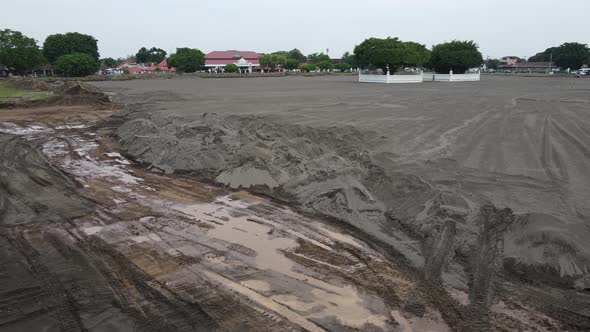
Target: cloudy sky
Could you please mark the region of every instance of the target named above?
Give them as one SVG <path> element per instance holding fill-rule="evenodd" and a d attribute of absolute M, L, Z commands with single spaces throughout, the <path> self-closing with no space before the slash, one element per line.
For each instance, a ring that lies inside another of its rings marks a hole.
<path fill-rule="evenodd" d="M 590 0 L 380 0 L 341 0 L 337 1 L 305 0 L 284 1 L 270 0 L 170 0 L 163 1 L 107 0 L 98 1 L 62 0 L 20 0 L 3 3 L 0 29 L 13 29 L 35 38 L 41 44 L 47 35 L 74 31 L 93 35 L 98 40 L 101 57 L 120 57 L 135 53 L 142 46 L 158 46 L 170 53 L 177 47 L 194 47 L 204 51 L 236 49 L 263 52 L 300 48 L 305 54 L 330 50 L 331 57 L 340 57 L 343 52 L 351 50 L 366 38 L 391 36 L 422 43 L 428 46 L 453 39 L 476 40 L 484 57 L 497 57 L 505 55 L 530 56 L 549 47 L 569 41 L 575 41 L 590 44 Z"/>

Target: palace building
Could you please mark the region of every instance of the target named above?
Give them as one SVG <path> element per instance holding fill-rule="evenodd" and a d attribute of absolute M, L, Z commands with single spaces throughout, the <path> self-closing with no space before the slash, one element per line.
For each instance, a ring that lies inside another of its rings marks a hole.
<path fill-rule="evenodd" d="M 226 64 L 235 64 L 243 72 L 251 72 L 260 66 L 258 53 L 251 51 L 242 51 L 231 50 L 227 51 L 214 51 L 207 54 L 205 58 L 205 67 L 209 69 L 217 71 L 222 69 Z"/>

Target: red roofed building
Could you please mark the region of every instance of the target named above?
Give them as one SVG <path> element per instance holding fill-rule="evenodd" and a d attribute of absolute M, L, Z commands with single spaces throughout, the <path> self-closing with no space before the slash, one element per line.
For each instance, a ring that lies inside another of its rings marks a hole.
<path fill-rule="evenodd" d="M 259 54 L 255 52 L 249 51 L 241 51 L 231 50 L 229 51 L 214 51 L 207 54 L 205 58 L 205 67 L 214 70 L 218 70 L 222 68 L 228 64 L 234 64 L 240 68 L 240 70 L 245 71 L 252 72 L 252 70 L 260 66 L 259 59 Z"/>
<path fill-rule="evenodd" d="M 155 71 L 166 72 L 174 72 L 177 70 L 173 67 L 168 67 L 167 61 L 168 60 L 164 59 L 156 66 L 150 66 L 146 68 L 146 71 L 151 72 Z"/>

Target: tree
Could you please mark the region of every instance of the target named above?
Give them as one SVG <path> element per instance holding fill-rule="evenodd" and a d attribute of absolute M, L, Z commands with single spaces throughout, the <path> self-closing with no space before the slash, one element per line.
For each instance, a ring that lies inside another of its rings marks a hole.
<path fill-rule="evenodd" d="M 472 41 L 459 41 L 455 40 L 453 41 L 444 43 L 433 46 L 431 58 L 430 62 L 432 66 L 437 73 L 447 73 L 452 69 L 454 73 L 461 74 L 470 68 L 479 67 L 483 61 L 482 56 L 478 49 L 478 45 Z"/>
<path fill-rule="evenodd" d="M 334 68 L 341 71 L 341 72 L 345 72 L 350 70 L 352 66 L 351 65 L 347 63 L 342 62 L 335 65 Z"/>
<path fill-rule="evenodd" d="M 298 60 L 301 63 L 306 61 L 306 56 L 302 54 L 302 53 L 299 49 L 295 48 L 294 49 L 288 52 L 287 57 L 289 58 Z"/>
<path fill-rule="evenodd" d="M 83 53 L 89 55 L 97 62 L 99 58 L 99 55 L 97 41 L 93 36 L 77 33 L 70 33 L 63 34 L 55 34 L 47 37 L 43 45 L 43 54 L 52 65 L 62 55 L 74 53 Z"/>
<path fill-rule="evenodd" d="M 34 68 L 45 63 L 44 57 L 35 40 L 24 35 L 20 32 L 6 29 L 4 30 L 0 30 L 0 63 L 10 68 L 13 68 L 16 72 L 21 73 Z"/>
<path fill-rule="evenodd" d="M 394 72 L 399 68 L 403 66 L 422 66 L 428 62 L 430 57 L 430 53 L 425 46 L 414 42 L 404 42 L 396 38 L 389 37 L 384 39 L 374 38 L 367 39 L 355 47 L 354 51 L 356 63 L 360 66 L 374 67 L 381 68 L 385 74 L 388 69 L 392 72 Z"/>
<path fill-rule="evenodd" d="M 349 53 L 350 52 L 345 52 L 342 57 L 341 59 L 342 63 L 348 64 L 351 68 L 355 63 L 355 57 L 354 55 Z"/>
<path fill-rule="evenodd" d="M 315 71 L 317 68 L 318 67 L 314 64 L 309 63 L 304 65 L 303 64 L 302 70 L 306 72 Z"/>
<path fill-rule="evenodd" d="M 322 70 L 331 70 L 333 67 L 333 65 L 331 61 L 330 61 L 325 60 L 318 63 L 317 62 L 317 67 L 318 67 Z"/>
<path fill-rule="evenodd" d="M 285 63 L 284 68 L 288 70 L 298 69 L 300 63 L 297 59 L 289 58 L 288 58 Z"/>
<path fill-rule="evenodd" d="M 557 51 L 557 55 L 554 59 L 557 66 L 563 68 L 578 69 L 589 60 L 590 51 L 587 45 L 575 42 L 569 42 L 563 44 L 558 47 Z"/>
<path fill-rule="evenodd" d="M 285 55 L 279 54 L 264 54 L 259 57 L 259 61 L 261 66 L 264 67 L 269 67 L 274 70 L 277 66 L 281 65 L 281 66 L 285 64 L 287 59 Z"/>
<path fill-rule="evenodd" d="M 575 42 L 568 42 L 556 47 L 552 47 L 547 49 L 543 52 L 538 53 L 534 56 L 528 59 L 528 61 L 539 61 L 548 62 L 553 60 L 556 66 L 563 68 L 578 69 L 584 64 L 587 64 L 590 59 L 590 50 L 587 45 Z"/>
<path fill-rule="evenodd" d="M 100 64 L 103 65 L 105 65 L 111 68 L 116 66 L 118 62 L 114 58 L 108 57 L 110 58 L 104 58 L 100 60 Z"/>
<path fill-rule="evenodd" d="M 162 61 L 166 56 L 167 52 L 162 49 L 154 47 L 148 50 L 146 47 L 142 47 L 135 56 L 136 62 L 141 63 L 158 63 Z"/>
<path fill-rule="evenodd" d="M 500 61 L 497 59 L 487 59 L 485 62 L 486 68 L 487 70 L 494 69 L 492 70 L 497 70 L 498 66 L 500 65 Z"/>
<path fill-rule="evenodd" d="M 176 67 L 179 72 L 193 73 L 204 66 L 205 60 L 203 52 L 197 49 L 185 48 L 177 48 L 176 53 L 172 54 L 168 60 L 168 65 L 172 67 Z"/>
<path fill-rule="evenodd" d="M 73 53 L 71 54 L 66 54 L 61 56 L 55 61 L 54 70 L 58 73 L 60 73 L 66 76 L 85 76 L 90 75 L 94 73 L 99 69 L 99 65 L 98 61 L 91 56 L 87 54 L 83 53 Z"/>
<path fill-rule="evenodd" d="M 224 66 L 224 72 L 230 73 L 234 73 L 238 71 L 238 67 L 234 64 L 228 64 Z"/>
<path fill-rule="evenodd" d="M 323 61 L 329 61 L 331 60 L 329 56 L 327 54 L 321 53 L 314 53 L 309 55 L 308 54 L 307 60 L 311 63 L 316 64 Z"/>

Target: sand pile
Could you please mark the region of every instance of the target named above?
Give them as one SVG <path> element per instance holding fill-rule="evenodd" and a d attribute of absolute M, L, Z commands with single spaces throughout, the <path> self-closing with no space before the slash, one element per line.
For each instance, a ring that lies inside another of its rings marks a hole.
<path fill-rule="evenodd" d="M 24 90 L 43 91 L 48 91 L 52 90 L 51 85 L 46 82 L 30 77 L 19 77 L 15 76 L 10 78 L 9 82 L 15 86 L 15 88 Z"/>
<path fill-rule="evenodd" d="M 111 107 L 112 104 L 110 98 L 100 90 L 93 86 L 85 83 L 71 81 L 67 81 L 53 92 L 55 95 L 50 97 L 47 102 L 51 105 L 60 105 L 64 106 L 75 105 L 91 105 L 99 107 Z"/>
<path fill-rule="evenodd" d="M 380 137 L 372 132 L 360 131 L 354 127 L 313 127 L 294 125 L 269 117 L 243 116 L 221 116 L 214 114 L 204 114 L 199 120 L 187 123 L 183 118 L 159 117 L 143 118 L 127 121 L 118 130 L 124 151 L 150 167 L 167 172 L 190 172 L 234 188 L 246 188 L 300 205 L 304 209 L 343 220 L 392 245 L 416 266 L 434 269 L 436 274 L 444 274 L 442 261 L 457 265 L 454 261 L 454 256 L 470 257 L 479 244 L 482 230 L 480 207 L 491 203 L 459 188 L 453 191 L 442 191 L 428 180 L 398 169 L 393 156 L 384 153 L 376 154 L 370 148 Z M 491 238 L 504 244 L 500 245 L 507 257 L 520 264 L 533 266 L 549 279 L 561 275 L 581 276 L 590 256 L 574 235 L 561 232 L 558 237 L 550 226 L 540 229 L 535 227 L 538 216 L 526 214 L 507 219 Z M 466 285 L 466 279 L 456 276 L 447 276 L 458 285 Z"/>

